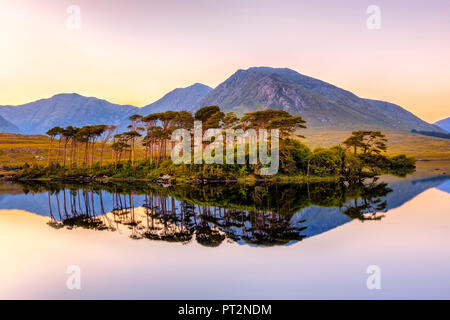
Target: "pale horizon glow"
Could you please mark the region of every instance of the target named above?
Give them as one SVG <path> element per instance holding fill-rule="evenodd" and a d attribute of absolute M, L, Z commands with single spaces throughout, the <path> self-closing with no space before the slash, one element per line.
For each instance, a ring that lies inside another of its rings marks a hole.
<path fill-rule="evenodd" d="M 286 67 L 350 91 L 361 97 L 388 101 L 399 105 L 428 122 L 433 122 L 449 116 L 450 86 L 450 3 L 444 0 L 418 1 L 394 1 L 380 0 L 375 4 L 381 7 L 381 30 L 370 30 L 366 28 L 367 8 L 372 2 L 352 0 L 341 2 L 326 0 L 315 1 L 233 0 L 222 2 L 203 0 L 131 1 L 119 0 L 2 0 L 0 4 L 0 105 L 19 105 L 62 93 L 75 93 L 107 100 L 114 103 L 135 105 L 141 107 L 153 102 L 175 88 L 188 86 L 198 82 L 214 88 L 238 70 L 256 66 Z M 66 26 L 68 5 L 78 5 L 81 9 L 81 30 L 69 30 Z"/>

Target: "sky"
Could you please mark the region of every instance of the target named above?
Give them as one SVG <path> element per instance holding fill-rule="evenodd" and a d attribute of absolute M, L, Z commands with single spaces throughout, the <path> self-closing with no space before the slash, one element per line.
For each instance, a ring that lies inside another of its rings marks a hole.
<path fill-rule="evenodd" d="M 256 66 L 286 67 L 333 84 L 350 91 L 361 97 L 384 100 L 401 105 L 426 121 L 433 122 L 450 116 L 450 0 L 411 1 L 379 0 L 350 0 L 344 1 L 322 0 L 233 0 L 221 1 L 199 0 L 0 0 L 0 105 L 17 105 L 52 96 L 58 93 L 75 93 L 101 98 L 116 103 L 143 106 L 155 101 L 171 90 L 198 82 L 215 87 L 238 70 Z M 380 29 L 369 29 L 366 22 L 371 14 L 366 11 L 370 4 L 380 7 Z M 80 28 L 72 28 L 76 15 L 68 9 L 73 4 L 80 9 Z"/>

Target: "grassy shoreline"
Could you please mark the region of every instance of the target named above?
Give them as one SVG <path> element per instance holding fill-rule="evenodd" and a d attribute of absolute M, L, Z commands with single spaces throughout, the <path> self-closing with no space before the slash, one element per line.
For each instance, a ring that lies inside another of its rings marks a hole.
<path fill-rule="evenodd" d="M 276 160 L 272 159 L 274 150 L 271 150 L 270 169 L 277 174 L 266 176 L 269 165 L 262 160 L 256 161 L 258 144 L 247 142 L 242 150 L 237 144 L 231 154 L 233 161 L 229 162 L 229 148 L 224 154 L 223 145 L 216 146 L 205 153 L 199 163 L 191 148 L 187 151 L 183 149 L 183 157 L 190 151 L 191 157 L 181 162 L 173 161 L 174 144 L 167 144 L 167 132 L 149 146 L 150 140 L 143 140 L 141 145 L 146 147 L 144 156 L 136 155 L 136 142 L 137 132 L 126 132 L 121 139 L 129 134 L 131 138 L 123 141 L 115 136 L 112 150 L 115 155 L 113 162 L 105 162 L 104 151 L 108 139 L 104 140 L 99 152 L 96 153 L 96 127 L 108 127 L 103 125 L 95 126 L 87 126 L 77 130 L 88 138 L 80 141 L 67 138 L 73 128 L 69 126 L 65 129 L 57 127 L 51 129 L 48 133 L 51 137 L 49 148 L 50 155 L 55 137 L 59 133 L 58 148 L 55 159 L 48 157 L 47 164 L 25 164 L 21 167 L 13 168 L 18 172 L 6 178 L 13 180 L 51 180 L 89 182 L 96 181 L 153 181 L 169 183 L 181 181 L 197 184 L 204 184 L 212 182 L 261 181 L 284 181 L 288 182 L 323 181 L 359 181 L 386 173 L 391 173 L 404 176 L 415 169 L 415 159 L 402 154 L 391 156 L 387 155 L 387 140 L 385 135 L 379 131 L 361 130 L 352 132 L 351 136 L 340 143 L 329 148 L 317 147 L 313 150 L 290 135 L 294 129 L 289 120 L 299 124 L 304 123 L 301 118 L 284 115 L 272 121 L 285 130 L 276 147 Z M 259 117 L 265 119 L 273 113 L 281 112 L 274 110 L 265 110 L 263 115 L 250 113 L 246 117 L 255 117 L 257 126 Z M 129 151 L 128 160 L 122 159 L 123 150 Z M 211 106 L 197 111 L 215 109 L 219 107 Z M 64 148 L 62 154 L 59 147 L 64 141 Z M 290 125 L 282 126 L 287 121 Z M 122 147 L 119 151 L 117 143 Z M 129 119 L 134 122 L 134 116 Z M 84 155 L 80 157 L 83 149 Z"/>
<path fill-rule="evenodd" d="M 132 181 L 140 182 L 163 183 L 184 183 L 203 184 L 226 183 L 247 183 L 270 182 L 270 183 L 277 182 L 286 183 L 297 182 L 301 183 L 310 182 L 327 182 L 338 181 L 344 178 L 343 176 L 329 176 L 325 177 L 317 176 L 275 176 L 262 178 L 260 177 L 240 177 L 236 179 L 232 178 L 226 179 L 218 179 L 210 178 L 194 179 L 186 177 L 170 177 L 170 179 L 162 179 L 138 178 L 130 177 L 126 178 L 108 177 L 101 177 L 85 175 L 85 176 L 74 177 L 70 176 L 57 176 L 33 178 L 26 178 L 4 177 L 0 180 L 17 181 L 21 182 L 32 181 L 37 181 L 46 182 L 53 181 L 64 182 L 97 183 L 120 182 L 134 182 Z"/>

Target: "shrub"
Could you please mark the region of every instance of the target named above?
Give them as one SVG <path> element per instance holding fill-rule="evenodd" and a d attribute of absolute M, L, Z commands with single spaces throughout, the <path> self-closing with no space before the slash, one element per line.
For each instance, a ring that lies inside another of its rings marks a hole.
<path fill-rule="evenodd" d="M 406 155 L 402 154 L 390 158 L 390 165 L 389 163 L 390 169 L 396 170 L 395 169 L 411 168 L 415 168 L 415 159 L 412 157 L 407 157 Z"/>
<path fill-rule="evenodd" d="M 310 170 L 313 175 L 324 176 L 337 175 L 340 171 L 341 166 L 342 164 L 341 159 L 338 155 L 334 150 L 320 148 L 315 150 L 311 155 L 309 159 L 310 161 Z"/>

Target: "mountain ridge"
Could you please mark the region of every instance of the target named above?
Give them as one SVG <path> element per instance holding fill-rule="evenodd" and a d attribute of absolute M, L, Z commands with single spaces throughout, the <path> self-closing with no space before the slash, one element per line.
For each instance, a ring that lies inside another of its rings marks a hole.
<path fill-rule="evenodd" d="M 436 122 L 433 124 L 435 125 L 450 133 L 450 117 L 443 119 Z"/>
<path fill-rule="evenodd" d="M 112 103 L 106 100 L 93 97 L 89 97 L 83 96 L 77 93 L 66 93 L 56 94 L 49 98 L 45 98 L 21 105 L 15 106 L 0 106 L 0 115 L 6 121 L 16 126 L 15 133 L 38 134 L 42 134 L 52 127 L 57 126 L 65 127 L 69 125 L 78 126 L 101 124 L 112 124 L 118 126 L 118 130 L 125 131 L 128 124 L 128 117 L 134 114 L 146 115 L 150 113 L 165 111 L 164 108 L 182 109 L 182 105 L 186 105 L 186 109 L 191 109 L 193 104 L 202 96 L 202 91 L 205 95 L 211 88 L 200 83 L 196 83 L 188 87 L 174 89 L 158 100 L 144 107 L 139 108 L 131 105 L 123 105 Z M 191 100 L 180 104 L 181 100 L 180 96 L 187 96 Z M 0 129 L 2 131 L 1 122 Z"/>
<path fill-rule="evenodd" d="M 442 128 L 426 122 L 400 106 L 384 101 L 361 98 L 351 92 L 321 80 L 304 75 L 287 68 L 253 67 L 245 70 L 241 68 L 215 88 L 198 83 L 184 88 L 175 88 L 156 101 L 140 108 L 130 105 L 119 105 L 94 97 L 85 97 L 76 93 L 55 95 L 50 98 L 39 100 L 18 106 L 0 106 L 0 116 L 18 129 L 18 133 L 37 134 L 45 133 L 50 127 L 72 125 L 79 126 L 95 124 L 115 124 L 119 130 L 126 130 L 129 115 L 137 114 L 145 115 L 156 112 L 188 110 L 194 111 L 206 105 L 219 105 L 224 112 L 233 111 L 240 115 L 246 112 L 271 108 L 284 110 L 303 117 L 307 122 L 308 127 L 317 128 L 366 129 L 395 130 L 408 132 L 413 129 L 427 131 L 446 132 Z"/>
<path fill-rule="evenodd" d="M 102 123 L 106 123 L 121 126 L 125 125 L 124 121 L 127 116 L 138 110 L 138 108 L 130 105 L 122 105 L 114 104 L 104 100 L 93 97 L 87 97 L 74 93 L 68 94 L 56 94 L 50 98 L 42 99 L 19 106 L 0 106 L 0 115 L 20 128 L 20 133 L 35 134 L 42 134 L 52 127 L 57 126 L 64 127 L 70 125 L 76 126 L 91 125 Z"/>
<path fill-rule="evenodd" d="M 403 131 L 409 131 L 415 129 L 441 132 L 443 130 L 422 120 L 401 107 L 387 102 L 361 98 L 350 92 L 318 79 L 303 75 L 293 70 L 286 68 L 254 67 L 245 70 L 240 69 L 219 85 L 195 105 L 194 110 L 206 105 L 218 105 L 224 110 L 240 113 L 267 108 L 280 109 L 303 117 L 311 127 L 354 129 L 359 128 L 388 129 Z"/>
<path fill-rule="evenodd" d="M 15 125 L 9 121 L 4 118 L 5 117 L 0 116 L 0 132 L 7 133 L 16 133 L 20 131 L 20 129 Z"/>
<path fill-rule="evenodd" d="M 203 84 L 199 83 L 195 83 L 192 85 L 187 87 L 181 88 L 177 88 L 171 91 L 166 94 L 161 98 L 156 101 L 141 108 L 139 110 L 140 113 L 150 113 L 163 112 L 168 108 L 173 111 L 180 111 L 184 109 L 190 109 L 194 105 L 204 96 L 212 90 L 212 88 Z"/>

